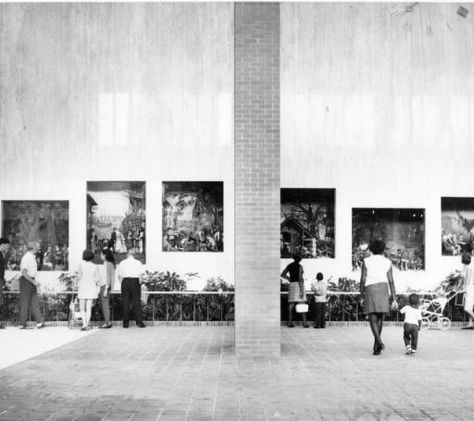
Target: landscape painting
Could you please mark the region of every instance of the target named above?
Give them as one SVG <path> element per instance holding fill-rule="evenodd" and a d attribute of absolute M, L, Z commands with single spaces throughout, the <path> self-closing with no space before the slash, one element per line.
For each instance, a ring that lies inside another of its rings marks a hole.
<path fill-rule="evenodd" d="M 301 188 L 281 188 L 281 210 L 280 253 L 281 258 L 289 258 L 297 254 L 304 258 L 335 257 L 335 189 Z"/>
<path fill-rule="evenodd" d="M 87 247 L 94 252 L 96 263 L 100 258 L 101 249 L 108 248 L 113 252 L 117 264 L 126 257 L 129 250 L 133 251 L 135 258 L 145 263 L 146 249 L 146 211 L 145 182 L 137 181 L 93 181 L 87 183 Z"/>
<path fill-rule="evenodd" d="M 423 270 L 425 266 L 425 209 L 371 208 L 353 208 L 352 213 L 352 263 L 354 271 L 360 269 L 364 258 L 369 254 L 368 245 L 374 240 L 382 240 L 386 243 L 385 256 L 390 259 L 395 267 L 402 271 L 414 270 L 413 271 Z"/>
<path fill-rule="evenodd" d="M 10 251 L 7 256 L 7 267 L 11 270 L 20 270 L 21 258 L 26 251 L 28 242 L 38 242 L 40 246 L 36 256 L 39 271 L 59 271 L 68 270 L 69 264 L 68 252 L 69 232 L 69 201 L 45 201 L 35 200 L 33 201 L 3 201 L 2 214 L 2 236 L 8 238 L 11 243 Z"/>
<path fill-rule="evenodd" d="M 455 256 L 465 252 L 472 253 L 474 245 L 474 198 L 462 197 L 441 197 L 441 247 L 442 255 L 447 256 Z"/>
<path fill-rule="evenodd" d="M 223 182 L 215 181 L 187 182 L 163 182 L 162 211 L 162 235 L 163 241 L 162 250 L 168 252 L 220 252 L 224 251 L 223 202 Z"/>

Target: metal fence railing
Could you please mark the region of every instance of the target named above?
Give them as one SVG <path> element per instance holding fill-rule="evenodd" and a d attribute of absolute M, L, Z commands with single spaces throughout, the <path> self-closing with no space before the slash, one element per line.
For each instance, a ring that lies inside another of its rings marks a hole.
<path fill-rule="evenodd" d="M 225 292 L 217 291 L 142 291 L 142 307 L 144 321 L 177 322 L 234 322 L 234 291 Z M 327 313 L 326 318 L 329 322 L 354 322 L 365 321 L 366 317 L 360 305 L 359 293 L 351 292 L 331 291 L 328 295 Z M 46 320 L 52 322 L 65 322 L 69 320 L 69 306 L 74 295 L 74 292 L 39 293 L 40 308 Z M 4 291 L 3 320 L 13 324 L 19 322 L 19 291 Z M 119 292 L 113 292 L 111 296 L 111 313 L 113 321 L 120 321 L 122 317 L 122 300 Z M 453 321 L 462 321 L 466 320 L 463 308 L 451 302 L 445 308 L 445 315 Z M 281 292 L 281 321 L 286 321 L 288 314 L 288 292 Z M 312 291 L 307 292 L 309 307 L 308 320 L 315 320 L 315 307 Z M 100 306 L 97 301 L 92 308 L 92 321 L 102 321 Z M 386 320 L 395 322 L 403 320 L 398 311 L 393 311 L 387 316 Z M 408 294 L 398 294 L 397 299 L 400 305 L 404 305 Z M 430 292 L 420 293 L 421 298 L 430 298 L 435 295 Z M 300 315 L 295 315 L 295 322 L 301 320 Z"/>

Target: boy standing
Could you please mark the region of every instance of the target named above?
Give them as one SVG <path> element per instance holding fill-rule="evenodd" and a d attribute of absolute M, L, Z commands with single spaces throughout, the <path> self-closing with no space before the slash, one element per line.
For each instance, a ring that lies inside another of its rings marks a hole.
<path fill-rule="evenodd" d="M 326 328 L 326 322 L 325 318 L 327 301 L 327 283 L 324 279 L 323 273 L 319 272 L 316 276 L 317 282 L 315 286 L 315 310 L 316 314 L 315 319 L 315 328 Z"/>
<path fill-rule="evenodd" d="M 408 305 L 405 306 L 399 311 L 403 314 L 405 314 L 404 325 L 404 341 L 406 348 L 406 354 L 415 356 L 417 351 L 418 333 L 419 329 L 420 331 L 422 317 L 421 310 L 417 307 L 419 307 L 419 298 L 417 294 L 410 294 L 408 298 Z"/>

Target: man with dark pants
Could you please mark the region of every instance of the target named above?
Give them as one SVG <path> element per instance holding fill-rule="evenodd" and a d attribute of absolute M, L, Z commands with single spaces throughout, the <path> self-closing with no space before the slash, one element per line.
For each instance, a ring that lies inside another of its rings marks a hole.
<path fill-rule="evenodd" d="M 21 271 L 20 286 L 20 329 L 25 329 L 27 325 L 28 310 L 31 308 L 31 312 L 37 323 L 37 328 L 41 328 L 45 327 L 44 319 L 39 309 L 38 300 L 37 288 L 40 284 L 35 280 L 37 273 L 37 264 L 35 256 L 39 249 L 39 242 L 29 242 L 27 246 L 27 251 L 22 258 L 20 266 Z"/>
<path fill-rule="evenodd" d="M 5 283 L 4 277 L 7 261 L 6 255 L 10 246 L 10 241 L 5 238 L 0 238 L 0 318 L 1 316 L 0 323 L 0 329 L 5 329 L 3 322 L 5 322 L 5 308 L 3 291 Z"/>
<path fill-rule="evenodd" d="M 120 263 L 117 270 L 118 278 L 121 283 L 121 287 L 123 310 L 123 328 L 129 328 L 129 310 L 130 304 L 132 304 L 133 309 L 137 326 L 141 328 L 145 327 L 142 317 L 141 294 L 141 288 L 140 283 L 145 270 L 143 264 L 134 257 L 132 249 L 128 250 L 128 257 Z"/>
<path fill-rule="evenodd" d="M 326 313 L 327 293 L 327 283 L 324 279 L 323 273 L 319 272 L 316 276 L 317 282 L 315 286 L 315 307 L 316 315 L 314 328 L 326 328 L 326 322 L 325 317 Z"/>

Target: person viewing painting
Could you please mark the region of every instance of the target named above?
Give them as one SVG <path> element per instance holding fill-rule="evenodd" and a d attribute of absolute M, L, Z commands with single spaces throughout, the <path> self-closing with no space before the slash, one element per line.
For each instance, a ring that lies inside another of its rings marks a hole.
<path fill-rule="evenodd" d="M 5 307 L 3 291 L 5 284 L 5 272 L 7 265 L 7 254 L 10 247 L 10 241 L 6 238 L 0 238 L 0 329 L 6 329 L 3 323 L 5 320 Z"/>
<path fill-rule="evenodd" d="M 82 330 L 86 331 L 90 329 L 89 322 L 90 324 L 92 306 L 94 299 L 97 299 L 99 291 L 100 274 L 98 266 L 92 262 L 94 255 L 91 250 L 84 250 L 82 257 L 83 260 L 79 267 L 77 279 L 78 291 L 78 295 L 80 306 L 80 310 L 82 314 L 82 321 L 83 323 Z"/>
<path fill-rule="evenodd" d="M 288 305 L 288 328 L 294 328 L 293 319 L 293 312 L 297 303 L 306 303 L 306 298 L 303 275 L 304 271 L 302 266 L 300 263 L 302 259 L 300 255 L 295 255 L 293 258 L 294 261 L 287 266 L 283 271 L 280 276 L 284 279 L 290 282 L 289 286 Z M 303 325 L 304 329 L 309 327 L 307 322 L 306 313 L 302 313 Z"/>
<path fill-rule="evenodd" d="M 360 290 L 361 304 L 368 315 L 370 327 L 374 338 L 373 355 L 380 355 L 384 347 L 381 336 L 384 319 L 385 314 L 389 312 L 389 288 L 392 296 L 392 308 L 397 309 L 398 307 L 393 276 L 393 270 L 391 261 L 383 256 L 385 248 L 385 243 L 380 240 L 373 240 L 369 246 L 370 256 L 364 259 L 362 266 L 360 285 Z"/>
<path fill-rule="evenodd" d="M 461 258 L 461 261 L 463 265 L 462 274 L 463 285 L 462 289 L 463 289 L 465 293 L 464 300 L 464 312 L 468 315 L 469 319 L 467 326 L 463 327 L 463 329 L 474 329 L 474 314 L 473 310 L 474 304 L 474 271 L 471 265 L 471 254 L 467 253 L 464 253 Z"/>
<path fill-rule="evenodd" d="M 36 327 L 41 328 L 45 327 L 44 318 L 39 308 L 38 297 L 38 291 L 37 291 L 39 284 L 36 278 L 38 267 L 35 254 L 38 252 L 40 246 L 39 242 L 33 242 L 35 241 L 27 243 L 27 252 L 22 257 L 20 265 L 21 275 L 19 283 L 20 289 L 20 329 L 26 329 L 27 326 L 28 310 L 30 310 L 37 323 Z"/>
<path fill-rule="evenodd" d="M 116 268 L 114 256 L 111 250 L 106 248 L 102 250 L 101 255 L 101 259 L 103 262 L 100 280 L 100 286 L 99 297 L 102 311 L 104 319 L 104 324 L 99 327 L 104 329 L 112 327 L 110 316 L 110 293 L 113 288 L 115 280 L 115 268 Z"/>

